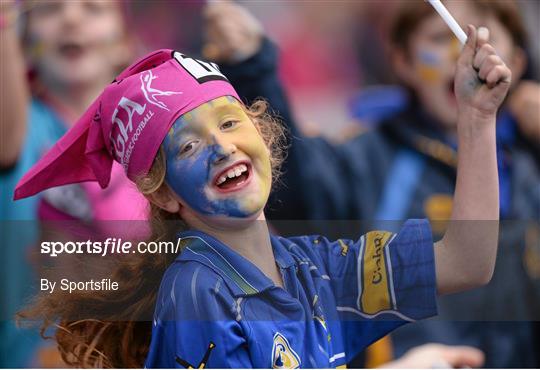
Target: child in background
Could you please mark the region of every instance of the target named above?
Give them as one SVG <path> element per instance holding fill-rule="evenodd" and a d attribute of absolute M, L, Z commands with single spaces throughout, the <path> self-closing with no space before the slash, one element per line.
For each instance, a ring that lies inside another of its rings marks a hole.
<path fill-rule="evenodd" d="M 505 97 L 512 75 L 488 43 L 488 30 L 468 26 L 468 42 L 461 55 L 455 81 L 459 107 L 460 164 L 452 220 L 493 220 L 482 225 L 452 224 L 441 241 L 433 245 L 429 225 L 425 221 L 409 220 L 397 235 L 380 231 L 368 233 L 357 241 L 341 240 L 334 242 L 313 235 L 287 239 L 269 235 L 263 210 L 270 193 L 275 135 L 267 134 L 272 125 L 260 105 L 246 109 L 217 66 L 168 50 L 154 52 L 125 70 L 100 96 L 71 130 L 25 175 L 16 188 L 15 198 L 26 197 L 58 184 L 94 180 L 104 187 L 109 184 L 112 160 L 118 161 L 152 203 L 156 217 L 155 227 L 162 231 L 165 218 L 181 220 L 191 229 L 179 234 L 184 250 L 166 270 L 158 293 L 146 274 L 134 278 L 125 271 L 142 272 L 127 259 L 137 258 L 142 265 L 150 264 L 158 275 L 172 258 L 125 255 L 125 265 L 114 277 L 119 280 L 120 292 L 88 292 L 62 297 L 62 311 L 54 304 L 60 297 L 44 295 L 31 313 L 61 326 L 56 335 L 65 359 L 76 366 L 125 366 L 172 367 L 341 367 L 366 345 L 405 322 L 435 314 L 435 295 L 464 290 L 488 281 L 493 270 L 497 239 L 498 193 L 494 135 L 496 110 Z M 130 302 L 128 308 L 118 304 L 118 312 L 127 312 L 132 320 L 155 304 L 155 313 L 151 327 L 145 322 L 112 321 L 117 312 L 106 318 L 70 321 L 70 316 L 87 303 L 107 307 L 113 302 Z M 139 297 L 136 301 L 122 298 Z"/>
<path fill-rule="evenodd" d="M 54 1 L 40 2 L 28 1 L 21 4 L 27 8 L 24 17 L 23 44 L 19 44 L 14 21 L 2 31 L 2 58 L 2 123 L 3 142 L 0 160 L 2 167 L 2 184 L 7 188 L 1 194 L 9 194 L 9 186 L 17 180 L 42 156 L 75 121 L 108 83 L 132 58 L 132 45 L 126 29 L 126 12 L 122 2 L 85 1 L 77 2 Z M 120 168 L 115 166 L 113 174 L 116 195 L 111 197 L 93 184 L 83 184 L 81 190 L 66 188 L 47 193 L 45 197 L 49 204 L 67 217 L 71 216 L 77 219 L 140 219 L 145 204 L 132 186 L 124 179 Z M 35 219 L 38 199 L 32 198 L 15 206 L 9 200 L 9 195 L 2 198 L 1 219 Z M 13 1 L 2 2 L 3 12 L 16 14 L 17 8 Z M 122 197 L 128 197 L 136 206 L 128 210 L 118 205 Z M 62 195 L 71 193 L 79 195 L 76 202 L 64 202 Z M 30 81 L 26 79 L 25 68 L 27 64 L 31 67 Z"/>
<path fill-rule="evenodd" d="M 537 288 L 540 281 L 528 265 L 537 253 L 538 239 L 531 240 L 530 231 L 538 227 L 538 215 L 540 211 L 538 135 L 526 128 L 533 126 L 539 127 L 540 89 L 538 82 L 521 80 L 527 66 L 526 51 L 527 37 L 517 3 L 509 1 L 476 1 L 468 3 L 448 1 L 447 5 L 462 25 L 474 18 L 492 31 L 493 45 L 501 57 L 512 71 L 513 81 L 508 98 L 497 116 L 497 154 L 499 173 L 501 226 L 497 267 L 491 285 L 473 293 L 457 295 L 440 301 L 441 320 L 415 324 L 394 333 L 391 338 L 395 355 L 399 356 L 413 347 L 428 342 L 471 345 L 480 348 L 486 355 L 486 367 L 539 367 L 540 359 L 536 350 L 540 334 L 534 321 L 538 320 Z M 456 112 L 451 80 L 457 54 L 455 38 L 426 4 L 419 2 L 404 3 L 399 9 L 390 32 L 393 51 L 394 70 L 402 83 L 411 93 L 411 99 L 402 113 L 384 122 L 377 131 L 366 135 L 365 142 L 382 140 L 391 148 L 385 156 L 396 167 L 404 152 L 411 153 L 409 159 L 410 178 L 415 170 L 417 180 L 410 181 L 410 196 L 403 198 L 403 203 L 408 203 L 401 215 L 391 211 L 380 218 L 418 217 L 424 215 L 432 219 L 447 220 L 452 208 L 451 194 L 456 172 Z M 384 183 L 384 188 L 391 188 L 392 181 L 388 179 L 376 179 Z M 438 235 L 444 231 L 445 222 L 440 222 L 440 227 L 434 230 Z"/>
<path fill-rule="evenodd" d="M 30 293 L 32 282 L 28 247 L 37 241 L 40 232 L 36 220 L 127 220 L 146 218 L 147 202 L 127 179 L 119 165 L 113 165 L 111 187 L 103 191 L 97 184 L 89 183 L 53 188 L 38 197 L 33 197 L 15 204 L 10 197 L 18 180 L 73 124 L 100 92 L 131 59 L 133 46 L 128 34 L 125 4 L 120 1 L 23 1 L 1 0 L 0 5 L 0 81 L 1 131 L 0 166 L 0 219 L 3 223 L 1 232 L 4 255 L 2 271 L 6 274 L 2 279 L 2 321 L 2 342 L 0 351 L 5 366 L 12 367 L 29 366 L 33 357 L 27 354 L 34 346 L 15 329 L 11 318 Z M 17 34 L 19 24 L 23 35 Z M 19 222 L 6 224 L 7 220 Z"/>

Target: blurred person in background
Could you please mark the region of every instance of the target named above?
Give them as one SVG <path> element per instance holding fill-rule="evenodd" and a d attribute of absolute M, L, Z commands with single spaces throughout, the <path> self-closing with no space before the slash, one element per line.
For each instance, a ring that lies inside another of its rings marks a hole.
<path fill-rule="evenodd" d="M 130 10 L 129 14 L 131 23 L 139 30 L 144 30 L 144 32 L 138 32 L 137 37 L 139 41 L 148 50 L 154 50 L 173 47 L 186 53 L 192 55 L 199 53 L 202 40 L 202 32 L 201 9 L 205 6 L 205 1 L 177 1 L 163 0 L 141 1 L 126 0 Z"/>
<path fill-rule="evenodd" d="M 498 162 L 499 168 L 501 229 L 498 262 L 494 277 L 490 285 L 480 290 L 445 298 L 440 301 L 441 320 L 415 325 L 392 336 L 395 356 L 399 356 L 412 347 L 427 342 L 474 345 L 486 353 L 486 367 L 539 367 L 540 359 L 536 350 L 540 344 L 539 325 L 526 320 L 538 321 L 540 282 L 540 276 L 537 272 L 540 239 L 532 234 L 538 227 L 540 212 L 540 164 L 539 156 L 540 136 L 536 131 L 540 130 L 540 88 L 537 82 L 521 80 L 528 63 L 525 50 L 527 43 L 526 33 L 516 3 L 509 1 L 478 1 L 468 3 L 447 1 L 446 5 L 460 24 L 472 23 L 484 25 L 490 29 L 494 47 L 513 72 L 513 85 L 506 104 L 499 113 L 497 123 Z M 393 213 L 387 208 L 376 208 L 375 219 L 399 219 L 412 216 L 426 216 L 432 220 L 447 220 L 452 208 L 450 197 L 455 179 L 456 154 L 455 125 L 457 115 L 451 75 L 454 71 L 459 47 L 457 40 L 431 7 L 420 1 L 404 3 L 398 10 L 390 32 L 394 70 L 402 84 L 409 90 L 410 100 L 401 113 L 383 123 L 375 132 L 366 135 L 366 139 L 377 140 L 376 145 L 388 145 L 388 167 L 402 174 L 400 183 L 392 185 L 392 181 L 383 180 L 382 199 L 396 199 L 394 189 L 410 188 L 410 197 L 401 198 L 403 213 Z M 442 233 L 446 225 L 443 221 L 433 232 Z"/>
<path fill-rule="evenodd" d="M 455 185 L 456 152 L 455 147 L 456 111 L 451 78 L 460 47 L 451 32 L 430 6 L 422 1 L 407 1 L 402 4 L 395 22 L 393 36 L 394 53 L 392 59 L 396 73 L 413 97 L 401 112 L 379 124 L 376 129 L 336 147 L 321 138 L 306 138 L 298 128 L 288 106 L 286 95 L 276 76 L 276 50 L 257 27 L 238 21 L 231 27 L 209 32 L 208 43 L 219 50 L 214 56 L 241 96 L 249 101 L 259 96 L 266 97 L 288 126 L 293 136 L 287 160 L 284 166 L 283 186 L 273 194 L 273 204 L 266 209 L 271 219 L 298 219 L 371 220 L 375 223 L 388 220 L 403 220 L 410 217 L 423 217 L 441 221 L 433 231 L 437 236 L 443 232 L 452 207 L 450 197 Z M 447 2 L 450 11 L 461 24 L 483 24 L 491 30 L 496 50 L 514 72 L 514 87 L 505 109 L 500 112 L 497 127 L 501 207 L 501 219 L 520 222 L 503 222 L 501 229 L 500 253 L 494 279 L 487 288 L 444 299 L 441 303 L 442 320 L 412 326 L 394 338 L 394 356 L 398 357 L 414 346 L 428 342 L 474 345 L 486 352 L 486 367 L 538 367 L 538 328 L 526 319 L 534 319 L 538 311 L 539 274 L 538 225 L 540 210 L 540 164 L 535 133 L 524 128 L 538 124 L 538 84 L 519 80 L 526 66 L 525 35 L 515 3 L 507 1 L 480 1 L 470 2 Z M 232 20 L 221 10 L 208 12 L 209 29 L 220 27 L 220 18 Z M 358 358 L 350 365 L 365 366 Z M 521 104 L 526 111 L 514 109 Z M 387 341 L 379 346 L 389 349 Z M 289 189 L 304 189 L 294 193 Z M 523 94 L 524 85 L 529 92 Z"/>
<path fill-rule="evenodd" d="M 35 196 L 15 204 L 12 199 L 14 187 L 23 174 L 67 131 L 101 91 L 133 57 L 134 45 L 128 26 L 126 2 L 89 0 L 79 1 L 27 1 L 1 0 L 0 5 L 0 103 L 1 109 L 0 130 L 1 134 L 0 159 L 0 209 L 2 256 L 1 280 L 2 290 L 0 359 L 3 367 L 48 366 L 61 366 L 54 351 L 45 349 L 34 356 L 39 340 L 38 335 L 14 328 L 13 316 L 34 289 L 36 271 L 30 266 L 29 257 L 40 235 L 37 220 L 142 220 L 146 218 L 147 202 L 127 179 L 120 165 L 115 164 L 112 173 L 111 187 L 104 191 L 95 183 L 84 183 L 54 188 L 40 196 Z"/>
<path fill-rule="evenodd" d="M 270 37 L 280 46 L 280 59 L 278 72 L 288 93 L 289 98 L 304 134 L 312 136 L 323 134 L 330 137 L 341 135 L 342 127 L 349 124 L 349 114 L 346 103 L 347 99 L 364 79 L 365 75 L 358 67 L 353 40 L 350 36 L 357 22 L 356 14 L 360 11 L 366 1 L 340 1 L 339 6 L 329 1 L 252 2 L 248 1 L 240 2 L 259 19 Z M 332 126 L 320 124 L 331 120 L 337 123 Z M 334 61 L 337 55 L 340 61 L 338 69 Z"/>

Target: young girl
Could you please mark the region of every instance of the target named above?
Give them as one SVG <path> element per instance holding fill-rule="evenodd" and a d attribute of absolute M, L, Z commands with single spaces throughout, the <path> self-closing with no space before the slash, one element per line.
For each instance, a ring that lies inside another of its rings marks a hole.
<path fill-rule="evenodd" d="M 65 359 L 75 366 L 206 367 L 342 367 L 362 348 L 401 324 L 436 314 L 435 293 L 450 293 L 486 283 L 491 277 L 497 245 L 498 193 L 494 135 L 495 113 L 504 98 L 510 81 L 510 72 L 487 42 L 488 35 L 469 26 L 467 43 L 461 55 L 455 81 L 459 107 L 460 164 L 452 219 L 469 221 L 453 223 L 435 249 L 427 220 L 408 220 L 399 233 L 369 232 L 357 241 L 343 240 L 332 242 L 320 236 L 281 238 L 269 234 L 263 211 L 271 188 L 275 135 L 268 135 L 273 127 L 258 105 L 250 109 L 243 107 L 233 89 L 215 65 L 192 59 L 177 52 L 158 50 L 125 70 L 96 100 L 81 119 L 19 183 L 14 197 L 27 197 L 50 186 L 92 179 L 107 187 L 113 159 L 119 162 L 126 172 L 153 204 L 155 237 L 160 240 L 167 238 L 166 219 L 182 220 L 189 229 L 178 234 L 184 248 L 178 257 L 127 255 L 115 278 L 119 280 L 120 291 L 108 293 L 85 292 L 60 297 L 44 296 L 26 316 L 40 316 L 48 323 L 57 321 L 62 328 L 55 334 Z M 73 320 L 73 314 L 87 305 L 110 308 L 111 302 L 117 302 L 119 314 L 109 314 L 100 320 Z M 139 321 L 153 306 L 152 324 Z M 163 275 L 157 296 L 154 277 Z"/>

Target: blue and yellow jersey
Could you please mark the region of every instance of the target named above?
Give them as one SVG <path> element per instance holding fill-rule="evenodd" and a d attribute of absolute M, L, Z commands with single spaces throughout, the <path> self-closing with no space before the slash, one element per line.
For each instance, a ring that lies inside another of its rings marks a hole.
<path fill-rule="evenodd" d="M 432 238 L 428 222 L 411 220 L 396 234 L 380 231 L 369 232 L 357 241 L 345 240 L 330 241 L 320 236 L 306 236 L 290 238 L 271 237 L 275 259 L 283 278 L 284 288 L 278 287 L 249 261 L 219 241 L 201 232 L 191 231 L 179 235 L 186 243 L 182 253 L 164 274 L 157 300 L 150 348 L 145 367 L 214 368 L 298 368 L 302 367 L 331 368 L 344 367 L 360 350 L 400 325 L 436 314 L 436 287 Z"/>

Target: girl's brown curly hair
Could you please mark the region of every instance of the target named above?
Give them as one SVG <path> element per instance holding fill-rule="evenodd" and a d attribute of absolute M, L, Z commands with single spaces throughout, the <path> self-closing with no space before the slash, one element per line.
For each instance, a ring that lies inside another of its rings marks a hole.
<path fill-rule="evenodd" d="M 51 327 L 55 327 L 54 336 L 63 360 L 70 366 L 78 367 L 123 368 L 139 368 L 143 366 L 150 343 L 152 324 L 149 320 L 153 315 L 158 288 L 156 282 L 160 281 L 165 270 L 177 256 L 170 253 L 146 255 L 136 253 L 123 255 L 111 279 L 118 282 L 119 287 L 118 291 L 79 291 L 70 293 L 57 289 L 51 294 L 42 294 L 36 297 L 31 305 L 17 314 L 19 322 L 38 321 L 41 325 L 41 335 L 46 338 L 45 332 Z M 258 129 L 271 153 L 271 159 L 273 182 L 279 177 L 279 167 L 284 158 L 285 133 L 281 124 L 268 113 L 268 104 L 260 99 L 244 109 Z M 174 241 L 176 233 L 187 227 L 177 214 L 172 214 L 151 203 L 149 219 L 151 230 L 150 241 Z M 138 188 L 146 197 L 166 187 L 165 178 L 166 163 L 164 152 L 160 149 L 149 173 L 136 182 Z M 81 307 L 91 307 L 93 312 L 100 312 L 100 317 L 74 319 L 80 316 Z"/>

